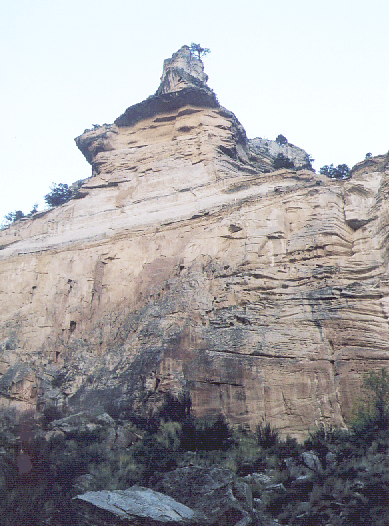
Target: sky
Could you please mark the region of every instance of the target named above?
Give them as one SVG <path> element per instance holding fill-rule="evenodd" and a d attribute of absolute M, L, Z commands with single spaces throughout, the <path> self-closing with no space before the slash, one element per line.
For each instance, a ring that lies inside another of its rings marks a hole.
<path fill-rule="evenodd" d="M 1 163 L 0 220 L 10 211 L 21 210 L 27 214 L 36 202 L 40 211 L 46 207 L 43 197 L 49 192 L 52 183 L 70 183 L 91 176 L 91 168 L 74 143 L 74 139 L 93 124 L 111 123 L 129 107 L 153 94 L 159 85 L 163 62 L 184 44 L 199 43 L 212 51 L 204 59 L 205 71 L 209 76 L 208 85 L 215 91 L 221 104 L 233 112 L 245 128 L 249 138 L 262 137 L 273 139 L 281 133 L 293 144 L 302 148 L 314 158 L 316 171 L 326 164 L 347 164 L 351 166 L 364 159 L 367 152 L 377 155 L 388 152 L 389 80 L 389 2 L 385 0 L 234 0 L 199 0 L 192 2 L 177 0 L 3 0 L 0 21 L 0 68 Z"/>

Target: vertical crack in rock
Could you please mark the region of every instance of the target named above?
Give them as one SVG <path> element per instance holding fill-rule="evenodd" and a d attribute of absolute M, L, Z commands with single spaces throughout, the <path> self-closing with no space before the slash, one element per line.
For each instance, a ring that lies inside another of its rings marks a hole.
<path fill-rule="evenodd" d="M 104 261 L 98 260 L 95 265 L 93 275 L 93 284 L 91 292 L 91 309 L 92 313 L 98 308 L 100 301 L 101 296 L 103 292 L 103 287 L 104 265 L 105 267 Z"/>

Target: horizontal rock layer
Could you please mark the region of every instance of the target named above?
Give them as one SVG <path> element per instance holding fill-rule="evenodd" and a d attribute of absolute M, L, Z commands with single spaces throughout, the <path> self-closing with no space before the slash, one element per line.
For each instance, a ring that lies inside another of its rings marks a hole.
<path fill-rule="evenodd" d="M 320 423 L 344 425 L 357 398 L 363 371 L 387 365 L 389 356 L 388 189 L 388 156 L 367 159 L 354 168 L 351 180 L 333 181 L 312 171 L 270 170 L 271 159 L 258 157 L 259 145 L 247 140 L 243 128 L 232 113 L 216 104 L 197 104 L 187 89 L 160 97 L 174 96 L 175 104 L 157 105 L 151 111 L 129 110 L 113 124 L 87 131 L 75 141 L 92 166 L 93 176 L 82 183 L 76 200 L 0 231 L 0 375 L 0 388 L 3 407 L 14 405 L 22 409 L 53 403 L 77 411 L 112 403 L 146 410 L 159 403 L 165 392 L 190 392 L 194 411 L 198 417 L 222 412 L 231 423 L 255 426 L 263 418 L 282 431 L 300 438 Z"/>

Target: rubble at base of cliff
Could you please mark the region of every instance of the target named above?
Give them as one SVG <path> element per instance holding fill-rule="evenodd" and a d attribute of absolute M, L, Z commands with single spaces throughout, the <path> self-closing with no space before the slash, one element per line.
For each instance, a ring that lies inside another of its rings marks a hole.
<path fill-rule="evenodd" d="M 276 526 L 280 524 L 302 526 L 308 524 L 342 526 L 369 524 L 384 526 L 389 517 L 386 504 L 389 493 L 389 425 L 384 429 L 366 427 L 357 431 L 318 428 L 302 445 L 290 438 L 282 440 L 276 430 L 261 424 L 254 433 L 240 428 L 231 429 L 220 419 L 213 422 L 201 421 L 179 412 L 170 399 L 152 420 L 124 420 L 105 413 L 80 413 L 49 421 L 36 421 L 26 413 L 19 422 L 3 421 L 0 433 L 0 511 L 4 526 L 35 524 L 62 526 L 73 524 L 80 526 L 161 526 L 165 524 L 193 526 Z"/>

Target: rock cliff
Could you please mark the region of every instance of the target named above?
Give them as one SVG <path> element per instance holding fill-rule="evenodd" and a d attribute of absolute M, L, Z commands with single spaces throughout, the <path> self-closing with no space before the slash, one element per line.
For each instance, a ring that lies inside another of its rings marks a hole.
<path fill-rule="evenodd" d="M 113 124 L 86 130 L 75 142 L 92 167 L 92 177 L 83 181 L 74 199 L 59 207 L 18 222 L 0 232 L 0 391 L 2 408 L 41 409 L 52 403 L 71 412 L 114 405 L 147 411 L 159 403 L 166 392 L 191 394 L 193 411 L 199 416 L 221 412 L 234 424 L 254 425 L 262 419 L 299 439 L 319 423 L 344 425 L 357 397 L 363 371 L 388 365 L 389 349 L 388 193 L 389 189 L 388 154 L 366 159 L 353 168 L 350 180 L 335 181 L 307 169 L 274 169 L 274 157 L 280 153 L 293 160 L 297 168 L 309 165 L 309 156 L 299 148 L 260 139 L 249 140 L 235 115 L 221 106 L 207 83 L 201 60 L 194 58 L 186 45 L 165 62 L 160 87 L 153 96 L 127 109 Z"/>

